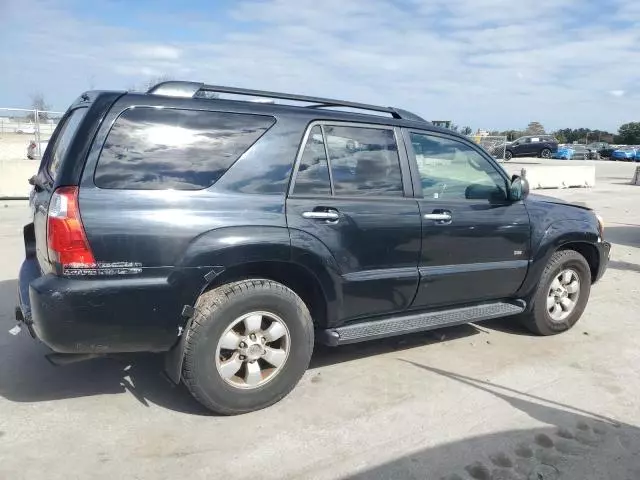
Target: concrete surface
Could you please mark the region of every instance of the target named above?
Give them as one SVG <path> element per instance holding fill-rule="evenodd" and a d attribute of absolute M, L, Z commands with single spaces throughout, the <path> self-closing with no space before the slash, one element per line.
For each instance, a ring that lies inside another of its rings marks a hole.
<path fill-rule="evenodd" d="M 29 213 L 24 202 L 0 202 L 0 247 L 4 258 L 0 266 L 0 479 L 219 479 L 331 479 L 336 478 L 389 479 L 594 479 L 640 479 L 640 209 L 640 187 L 630 185 L 634 165 L 598 162 L 596 189 L 565 189 L 548 193 L 596 207 L 607 223 L 606 237 L 614 243 L 611 265 L 603 280 L 592 289 L 592 297 L 584 316 L 572 331 L 556 337 L 535 338 L 508 319 L 334 349 L 322 348 L 315 352 L 311 368 L 291 395 L 272 408 L 239 417 L 226 418 L 207 415 L 181 387 L 172 388 L 160 373 L 160 360 L 152 356 L 126 357 L 61 367 L 50 366 L 42 356 L 45 350 L 23 333 L 14 338 L 3 332 L 11 329 L 17 271 L 23 256 L 21 228 Z"/>
<path fill-rule="evenodd" d="M 25 155 L 25 160 L 0 160 L 0 199 L 9 198 L 28 198 L 31 187 L 28 182 L 29 178 L 37 173 L 40 164 L 39 160 L 28 160 Z"/>

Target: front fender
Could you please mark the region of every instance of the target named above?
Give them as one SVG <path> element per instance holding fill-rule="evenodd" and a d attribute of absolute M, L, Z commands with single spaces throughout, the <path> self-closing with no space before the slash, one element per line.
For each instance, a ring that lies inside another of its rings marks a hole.
<path fill-rule="evenodd" d="M 599 233 L 596 225 L 592 222 L 586 219 L 567 219 L 565 220 L 558 220 L 550 224 L 545 230 L 535 245 L 532 245 L 532 252 L 529 269 L 524 282 L 517 294 L 521 298 L 528 298 L 534 293 L 544 269 L 554 252 L 560 249 L 565 245 L 578 242 L 580 243 L 597 244 L 599 240 Z"/>

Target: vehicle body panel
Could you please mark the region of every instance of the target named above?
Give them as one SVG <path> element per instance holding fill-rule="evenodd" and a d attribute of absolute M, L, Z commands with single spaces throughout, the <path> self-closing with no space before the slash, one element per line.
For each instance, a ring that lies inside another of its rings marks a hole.
<path fill-rule="evenodd" d="M 422 246 L 419 265 L 420 286 L 412 308 L 432 308 L 464 303 L 506 298 L 512 296 L 521 284 L 527 272 L 530 250 L 529 239 L 530 231 L 528 214 L 523 202 L 512 202 L 504 198 L 500 201 L 486 200 L 457 200 L 428 198 L 418 198 L 422 220 Z M 416 159 L 409 137 L 410 133 L 430 134 L 422 130 L 408 128 L 404 133 L 405 143 L 408 147 L 412 174 L 415 178 L 420 176 Z M 504 171 L 485 150 L 473 143 L 465 140 L 464 144 L 474 150 L 500 174 L 505 183 L 509 181 Z M 424 215 L 442 211 L 450 213 L 452 218 L 449 224 L 426 219 Z M 439 137 L 461 141 L 453 136 L 435 134 Z M 413 189 L 422 197 L 422 187 L 417 185 Z"/>

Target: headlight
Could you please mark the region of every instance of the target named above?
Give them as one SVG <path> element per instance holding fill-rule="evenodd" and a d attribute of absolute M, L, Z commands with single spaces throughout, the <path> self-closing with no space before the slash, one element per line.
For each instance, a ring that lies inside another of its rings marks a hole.
<path fill-rule="evenodd" d="M 596 214 L 596 217 L 598 222 L 598 226 L 599 234 L 601 238 L 604 238 L 604 221 L 602 217 L 600 215 Z"/>

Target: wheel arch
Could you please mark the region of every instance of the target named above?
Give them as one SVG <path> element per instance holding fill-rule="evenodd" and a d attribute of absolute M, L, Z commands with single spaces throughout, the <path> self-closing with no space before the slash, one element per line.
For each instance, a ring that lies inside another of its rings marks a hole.
<path fill-rule="evenodd" d="M 326 326 L 329 308 L 325 289 L 317 276 L 305 267 L 289 261 L 254 261 L 234 265 L 226 268 L 204 285 L 199 295 L 228 283 L 255 278 L 261 278 L 275 281 L 291 289 L 300 297 L 307 307 L 316 326 Z"/>
<path fill-rule="evenodd" d="M 589 265 L 591 275 L 592 283 L 594 283 L 597 277 L 598 272 L 601 259 L 597 248 L 593 244 L 586 242 L 572 241 L 562 245 L 555 251 L 570 250 L 575 251 L 584 257 Z"/>

